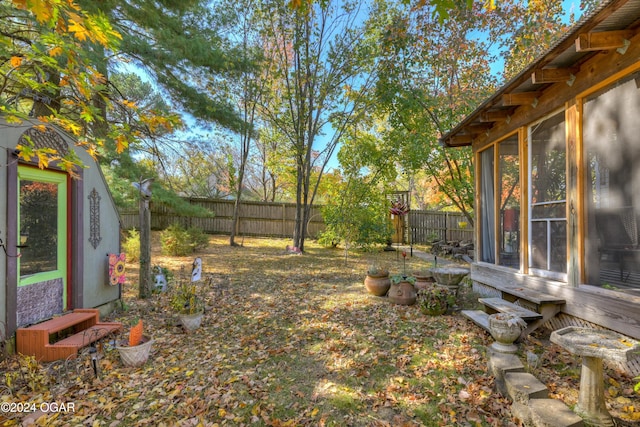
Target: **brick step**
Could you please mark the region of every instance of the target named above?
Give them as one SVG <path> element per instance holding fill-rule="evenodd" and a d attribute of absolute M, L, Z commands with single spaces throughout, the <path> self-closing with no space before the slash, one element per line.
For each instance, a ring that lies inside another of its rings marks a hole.
<path fill-rule="evenodd" d="M 513 314 L 521 318 L 527 322 L 542 319 L 543 315 L 539 313 L 532 311 L 500 298 L 480 298 L 479 301 L 481 303 L 491 310 L 498 312 Z"/>

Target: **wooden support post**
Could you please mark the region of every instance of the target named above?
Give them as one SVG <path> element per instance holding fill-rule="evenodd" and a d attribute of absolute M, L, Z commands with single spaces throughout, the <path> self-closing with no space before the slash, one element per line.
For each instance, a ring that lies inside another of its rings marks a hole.
<path fill-rule="evenodd" d="M 139 203 L 140 213 L 140 258 L 139 281 L 139 298 L 147 298 L 151 296 L 152 273 L 151 264 L 151 240 L 150 236 L 151 230 L 151 222 L 149 204 L 151 197 L 151 192 L 150 187 L 152 180 L 147 179 L 138 184 L 140 192 L 140 199 Z"/>

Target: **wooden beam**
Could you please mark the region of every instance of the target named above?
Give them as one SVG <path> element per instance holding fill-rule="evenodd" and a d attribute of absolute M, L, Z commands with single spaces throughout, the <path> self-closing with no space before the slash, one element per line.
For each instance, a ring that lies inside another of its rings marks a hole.
<path fill-rule="evenodd" d="M 444 141 L 446 145 L 453 146 L 466 145 L 471 144 L 474 138 L 474 136 L 473 135 L 465 134 L 461 135 L 460 134 L 453 136 Z"/>
<path fill-rule="evenodd" d="M 581 52 L 607 50 L 623 48 L 629 44 L 629 40 L 635 35 L 635 31 L 631 30 L 622 30 L 618 31 L 596 32 L 579 34 L 575 41 L 576 45 L 576 51 Z"/>
<path fill-rule="evenodd" d="M 512 113 L 512 111 L 508 110 L 498 110 L 494 111 L 487 111 L 479 115 L 479 122 L 496 122 L 503 121 L 507 120 Z"/>
<path fill-rule="evenodd" d="M 493 124 L 491 123 L 486 122 L 483 122 L 479 123 L 474 123 L 470 124 L 465 128 L 472 134 L 478 134 L 483 133 L 487 131 L 492 128 Z"/>
<path fill-rule="evenodd" d="M 503 94 L 502 99 L 503 106 L 514 106 L 523 105 L 534 104 L 537 98 L 541 96 L 542 92 L 523 92 L 521 93 Z"/>
<path fill-rule="evenodd" d="M 572 80 L 578 72 L 578 68 L 547 68 L 545 69 L 539 69 L 534 71 L 531 76 L 533 84 L 540 84 L 562 82 L 566 82 Z"/>

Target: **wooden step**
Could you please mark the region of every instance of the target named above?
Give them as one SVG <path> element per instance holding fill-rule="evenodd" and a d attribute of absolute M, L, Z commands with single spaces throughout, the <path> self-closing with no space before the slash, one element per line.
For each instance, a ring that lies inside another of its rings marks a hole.
<path fill-rule="evenodd" d="M 36 357 L 38 361 L 48 362 L 75 356 L 80 348 L 87 346 L 111 333 L 122 329 L 122 323 L 99 323 L 99 311 L 95 309 L 76 309 L 74 311 L 38 324 L 23 328 L 19 328 L 16 332 L 16 346 L 19 353 Z M 52 343 L 50 341 L 56 338 L 59 333 L 69 333 L 73 334 L 65 338 Z"/>
<path fill-rule="evenodd" d="M 511 295 L 517 298 L 532 302 L 533 303 L 538 305 L 551 304 L 563 304 L 567 301 L 563 299 L 531 289 L 521 287 L 504 286 L 502 287 L 496 288 L 501 291 L 503 295 L 503 299 L 508 299 L 505 294 Z"/>
<path fill-rule="evenodd" d="M 49 345 L 51 347 L 72 347 L 81 348 L 91 343 L 103 338 L 111 333 L 119 332 L 122 328 L 122 324 L 118 323 L 99 323 L 83 331 L 77 333 L 66 338 Z"/>
<path fill-rule="evenodd" d="M 480 310 L 462 310 L 461 313 L 462 315 L 472 321 L 477 325 L 485 330 L 489 331 L 489 314 L 484 311 Z"/>
<path fill-rule="evenodd" d="M 532 311 L 500 298 L 480 298 L 479 301 L 488 308 L 493 311 L 498 312 L 513 314 L 528 322 L 544 318 L 542 314 Z"/>

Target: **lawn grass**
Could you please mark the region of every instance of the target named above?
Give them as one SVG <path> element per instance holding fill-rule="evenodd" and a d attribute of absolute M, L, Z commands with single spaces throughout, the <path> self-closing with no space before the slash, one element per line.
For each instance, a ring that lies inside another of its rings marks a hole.
<path fill-rule="evenodd" d="M 245 238 L 241 247 L 230 247 L 226 236 L 211 236 L 210 247 L 195 255 L 202 257 L 204 273 L 213 276 L 212 287 L 200 289 L 208 305 L 202 328 L 188 335 L 175 326 L 167 295 L 160 294 L 146 300 L 137 300 L 137 265 L 129 265 L 124 300 L 128 309 L 114 314 L 112 319 L 128 324 L 132 318 L 143 317 L 147 333 L 156 340 L 150 360 L 142 368 L 124 368 L 113 350 L 101 355 L 101 377 L 94 378 L 81 357 L 72 377 L 53 377 L 47 388 L 34 391 L 13 386 L 13 398 L 36 402 L 57 401 L 74 402 L 74 413 L 28 414 L 42 425 L 157 426 L 223 426 L 265 425 L 270 426 L 516 426 L 509 413 L 509 402 L 493 390 L 493 379 L 487 373 L 485 346 L 492 341 L 486 332 L 457 315 L 430 317 L 422 314 L 416 306 L 391 305 L 385 298 L 368 295 L 362 283 L 367 266 L 373 257 L 396 272 L 414 271 L 429 264 L 414 257 L 404 261 L 394 251 L 371 254 L 351 253 L 346 261 L 341 250 L 323 248 L 309 241 L 304 256 L 286 254 L 285 247 L 290 241 L 279 239 Z M 154 232 L 153 263 L 166 267 L 177 274 L 181 267 L 189 269 L 193 258 L 160 256 L 159 239 Z M 11 416 L 6 423 L 19 423 L 24 417 Z"/>

